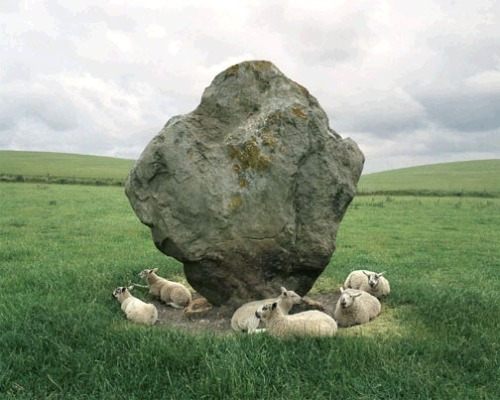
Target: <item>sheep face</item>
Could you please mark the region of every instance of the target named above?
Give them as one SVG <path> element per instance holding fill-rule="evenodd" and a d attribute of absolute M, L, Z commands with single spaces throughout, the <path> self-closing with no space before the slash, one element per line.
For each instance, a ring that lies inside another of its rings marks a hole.
<path fill-rule="evenodd" d="M 144 280 L 152 273 L 156 273 L 158 269 L 159 268 L 154 268 L 156 269 L 145 269 L 141 271 L 138 275 L 139 278 Z"/>
<path fill-rule="evenodd" d="M 274 302 L 274 303 L 261 306 L 255 313 L 255 316 L 259 319 L 264 321 L 270 318 L 271 314 L 272 314 L 273 310 L 275 310 L 277 306 L 277 302 Z"/>
<path fill-rule="evenodd" d="M 346 308 L 350 307 L 354 304 L 355 298 L 360 296 L 361 294 L 362 293 L 354 294 L 354 295 L 349 293 L 345 291 L 343 291 L 339 299 L 339 302 L 342 308 Z"/>
<path fill-rule="evenodd" d="M 117 298 L 119 296 L 128 289 L 124 288 L 126 287 L 117 287 L 113 292 L 113 297 Z"/>
<path fill-rule="evenodd" d="M 291 304 L 296 305 L 301 303 L 302 301 L 302 297 L 295 292 L 290 290 L 291 291 L 286 290 L 286 288 L 282 287 L 281 288 L 281 293 L 282 297 L 287 299 Z"/>
<path fill-rule="evenodd" d="M 365 271 L 362 272 L 367 276 L 368 280 L 368 282 L 371 288 L 375 288 L 377 287 L 379 283 L 379 279 L 385 272 L 385 271 L 381 273 L 368 273 Z"/>
<path fill-rule="evenodd" d="M 128 297 L 129 294 L 130 296 L 130 292 L 133 288 L 133 286 L 128 286 L 130 287 L 118 287 L 114 290 L 112 294 L 113 296 L 114 297 L 118 299 L 123 299 L 124 297 Z"/>
<path fill-rule="evenodd" d="M 115 299 L 116 297 L 119 301 L 121 299 L 128 294 L 128 288 L 126 287 L 117 287 L 113 292 L 112 294 Z"/>

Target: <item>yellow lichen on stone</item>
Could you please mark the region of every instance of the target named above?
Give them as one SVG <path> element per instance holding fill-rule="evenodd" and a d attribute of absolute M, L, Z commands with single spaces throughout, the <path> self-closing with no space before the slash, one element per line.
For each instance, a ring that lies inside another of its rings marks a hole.
<path fill-rule="evenodd" d="M 278 140 L 272 135 L 271 131 L 267 130 L 266 130 L 262 132 L 261 140 L 262 138 L 262 144 L 271 148 L 274 148 L 277 144 Z"/>
<path fill-rule="evenodd" d="M 293 107 L 292 110 L 293 114 L 298 117 L 304 119 L 308 119 L 308 117 L 303 111 L 300 107 Z"/>
<path fill-rule="evenodd" d="M 249 163 L 252 163 L 255 159 L 259 157 L 260 151 L 259 147 L 256 141 L 255 137 L 244 143 L 244 152 L 248 159 Z"/>
<path fill-rule="evenodd" d="M 230 199 L 229 203 L 229 207 L 233 209 L 241 207 L 243 204 L 243 200 L 241 196 L 239 195 L 235 195 Z"/>
<path fill-rule="evenodd" d="M 254 63 L 253 61 L 253 65 L 256 69 L 260 69 L 263 70 L 270 69 L 272 65 L 272 63 L 268 61 L 255 61 Z"/>
<path fill-rule="evenodd" d="M 240 187 L 244 188 L 247 187 L 249 183 L 247 179 L 245 178 L 241 178 L 240 177 L 239 182 Z"/>
<path fill-rule="evenodd" d="M 231 159 L 239 159 L 240 151 L 237 147 L 231 144 L 230 144 L 226 147 L 228 147 L 228 153 Z M 233 168 L 234 170 L 234 167 Z"/>
<path fill-rule="evenodd" d="M 301 85 L 295 82 L 303 94 L 304 93 L 305 95 L 309 95 L 309 93 L 308 89 Z"/>
<path fill-rule="evenodd" d="M 283 113 L 280 111 L 276 111 L 268 116 L 266 119 L 266 124 L 269 125 L 277 125 L 283 118 Z"/>
<path fill-rule="evenodd" d="M 243 144 L 242 149 L 232 144 L 228 145 L 228 153 L 231 159 L 236 159 L 240 162 L 240 166 L 241 170 L 253 169 L 260 172 L 267 170 L 273 157 L 267 157 L 263 155 L 255 137 L 248 140 Z M 233 171 L 235 171 L 235 167 L 233 166 Z"/>
<path fill-rule="evenodd" d="M 238 72 L 239 68 L 239 64 L 236 64 L 226 69 L 226 77 L 232 75 L 236 75 Z"/>

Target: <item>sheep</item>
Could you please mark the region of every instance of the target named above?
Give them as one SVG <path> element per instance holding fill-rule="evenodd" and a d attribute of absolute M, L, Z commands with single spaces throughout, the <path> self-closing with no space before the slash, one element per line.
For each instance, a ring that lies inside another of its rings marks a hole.
<path fill-rule="evenodd" d="M 184 309 L 192 300 L 191 292 L 183 285 L 177 282 L 173 282 L 158 276 L 156 273 L 158 268 L 152 269 L 145 269 L 138 274 L 139 277 L 146 282 L 149 288 L 149 293 L 154 296 L 159 298 L 169 306 L 178 309 Z"/>
<path fill-rule="evenodd" d="M 274 303 L 261 306 L 256 312 L 256 317 L 263 321 L 266 326 L 266 330 L 271 335 L 275 337 L 298 336 L 312 336 L 319 337 L 334 336 L 337 331 L 337 323 L 332 317 L 325 313 L 317 310 L 306 311 L 291 315 L 285 315 L 276 301 Z"/>
<path fill-rule="evenodd" d="M 348 276 L 343 286 L 347 289 L 351 288 L 361 290 L 367 292 L 372 295 L 380 299 L 386 296 L 390 293 L 390 285 L 388 280 L 382 276 L 386 272 L 377 273 L 369 271 L 361 270 L 357 270 L 351 272 Z"/>
<path fill-rule="evenodd" d="M 241 332 L 246 332 L 250 334 L 258 332 L 263 332 L 258 328 L 260 321 L 256 316 L 255 313 L 260 306 L 277 301 L 284 314 L 288 314 L 292 307 L 302 301 L 301 297 L 295 291 L 287 291 L 285 287 L 281 287 L 281 295 L 275 299 L 270 299 L 253 301 L 245 304 L 238 308 L 234 313 L 231 319 L 231 326 L 234 331 Z"/>
<path fill-rule="evenodd" d="M 121 304 L 121 308 L 124 312 L 129 320 L 139 323 L 150 325 L 155 324 L 158 318 L 158 312 L 156 307 L 152 304 L 148 304 L 133 296 L 130 292 L 133 286 L 127 287 L 118 287 L 113 291 L 113 295 Z"/>
<path fill-rule="evenodd" d="M 334 313 L 334 317 L 340 327 L 348 327 L 353 325 L 366 323 L 373 319 L 380 314 L 381 308 L 381 304 L 377 298 L 364 291 L 353 289 L 348 289 L 344 290 L 341 286 L 340 290 L 341 295 L 336 305 Z"/>

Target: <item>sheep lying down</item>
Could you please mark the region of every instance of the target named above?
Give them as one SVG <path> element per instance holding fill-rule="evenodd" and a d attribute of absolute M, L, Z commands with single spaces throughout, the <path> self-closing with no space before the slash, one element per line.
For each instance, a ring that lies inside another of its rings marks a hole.
<path fill-rule="evenodd" d="M 145 269 L 138 274 L 138 277 L 145 281 L 148 285 L 150 294 L 158 298 L 169 306 L 178 309 L 183 309 L 188 306 L 192 299 L 191 291 L 183 285 L 181 283 L 170 281 L 157 275 L 158 268 L 152 269 Z"/>
<path fill-rule="evenodd" d="M 353 289 L 348 289 L 344 290 L 341 286 L 341 295 L 336 305 L 334 313 L 334 317 L 340 327 L 346 327 L 366 323 L 378 316 L 381 311 L 381 305 L 378 299 L 370 294 L 364 291 Z"/>
<path fill-rule="evenodd" d="M 128 319 L 137 323 L 152 325 L 158 320 L 158 311 L 154 305 L 146 303 L 130 294 L 131 287 L 118 287 L 114 290 L 113 295 L 121 304 L 121 308 Z"/>
<path fill-rule="evenodd" d="M 288 314 L 293 306 L 301 303 L 302 299 L 296 292 L 287 290 L 283 287 L 281 287 L 281 293 L 279 297 L 275 299 L 271 299 L 259 300 L 247 303 L 238 308 L 234 313 L 231 319 L 231 326 L 234 331 L 241 332 L 246 332 L 250 334 L 258 332 L 262 332 L 262 330 L 258 328 L 260 321 L 256 316 L 256 311 L 262 306 L 268 303 L 277 302 L 284 314 Z"/>
<path fill-rule="evenodd" d="M 266 331 L 271 335 L 276 337 L 297 336 L 312 336 L 316 337 L 325 336 L 334 336 L 337 331 L 337 324 L 335 320 L 326 313 L 316 310 L 307 311 L 286 316 L 279 306 L 277 301 L 273 303 L 261 306 L 256 312 L 256 317 L 263 321 L 266 326 Z"/>
<path fill-rule="evenodd" d="M 379 273 L 363 270 L 355 270 L 350 273 L 346 279 L 344 285 L 345 289 L 355 289 L 364 291 L 380 299 L 381 299 L 389 295 L 390 291 L 390 285 L 388 280 L 382 276 L 386 271 Z"/>

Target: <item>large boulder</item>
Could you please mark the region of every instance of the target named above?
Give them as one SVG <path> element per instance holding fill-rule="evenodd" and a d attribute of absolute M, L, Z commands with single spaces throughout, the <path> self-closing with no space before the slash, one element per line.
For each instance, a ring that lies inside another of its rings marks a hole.
<path fill-rule="evenodd" d="M 131 171 L 126 182 L 126 193 L 135 212 L 141 221 L 151 228 L 154 243 L 159 250 L 183 263 L 186 277 L 192 287 L 214 304 L 235 307 L 243 302 L 278 295 L 281 285 L 302 295 L 308 292 L 331 259 L 339 225 L 354 195 L 364 162 L 364 155 L 350 138 L 343 139 L 329 127 L 327 115 L 307 89 L 288 78 L 268 61 L 248 61 L 233 66 L 218 74 L 203 94 L 200 105 L 189 114 L 173 117 L 147 146 Z"/>

